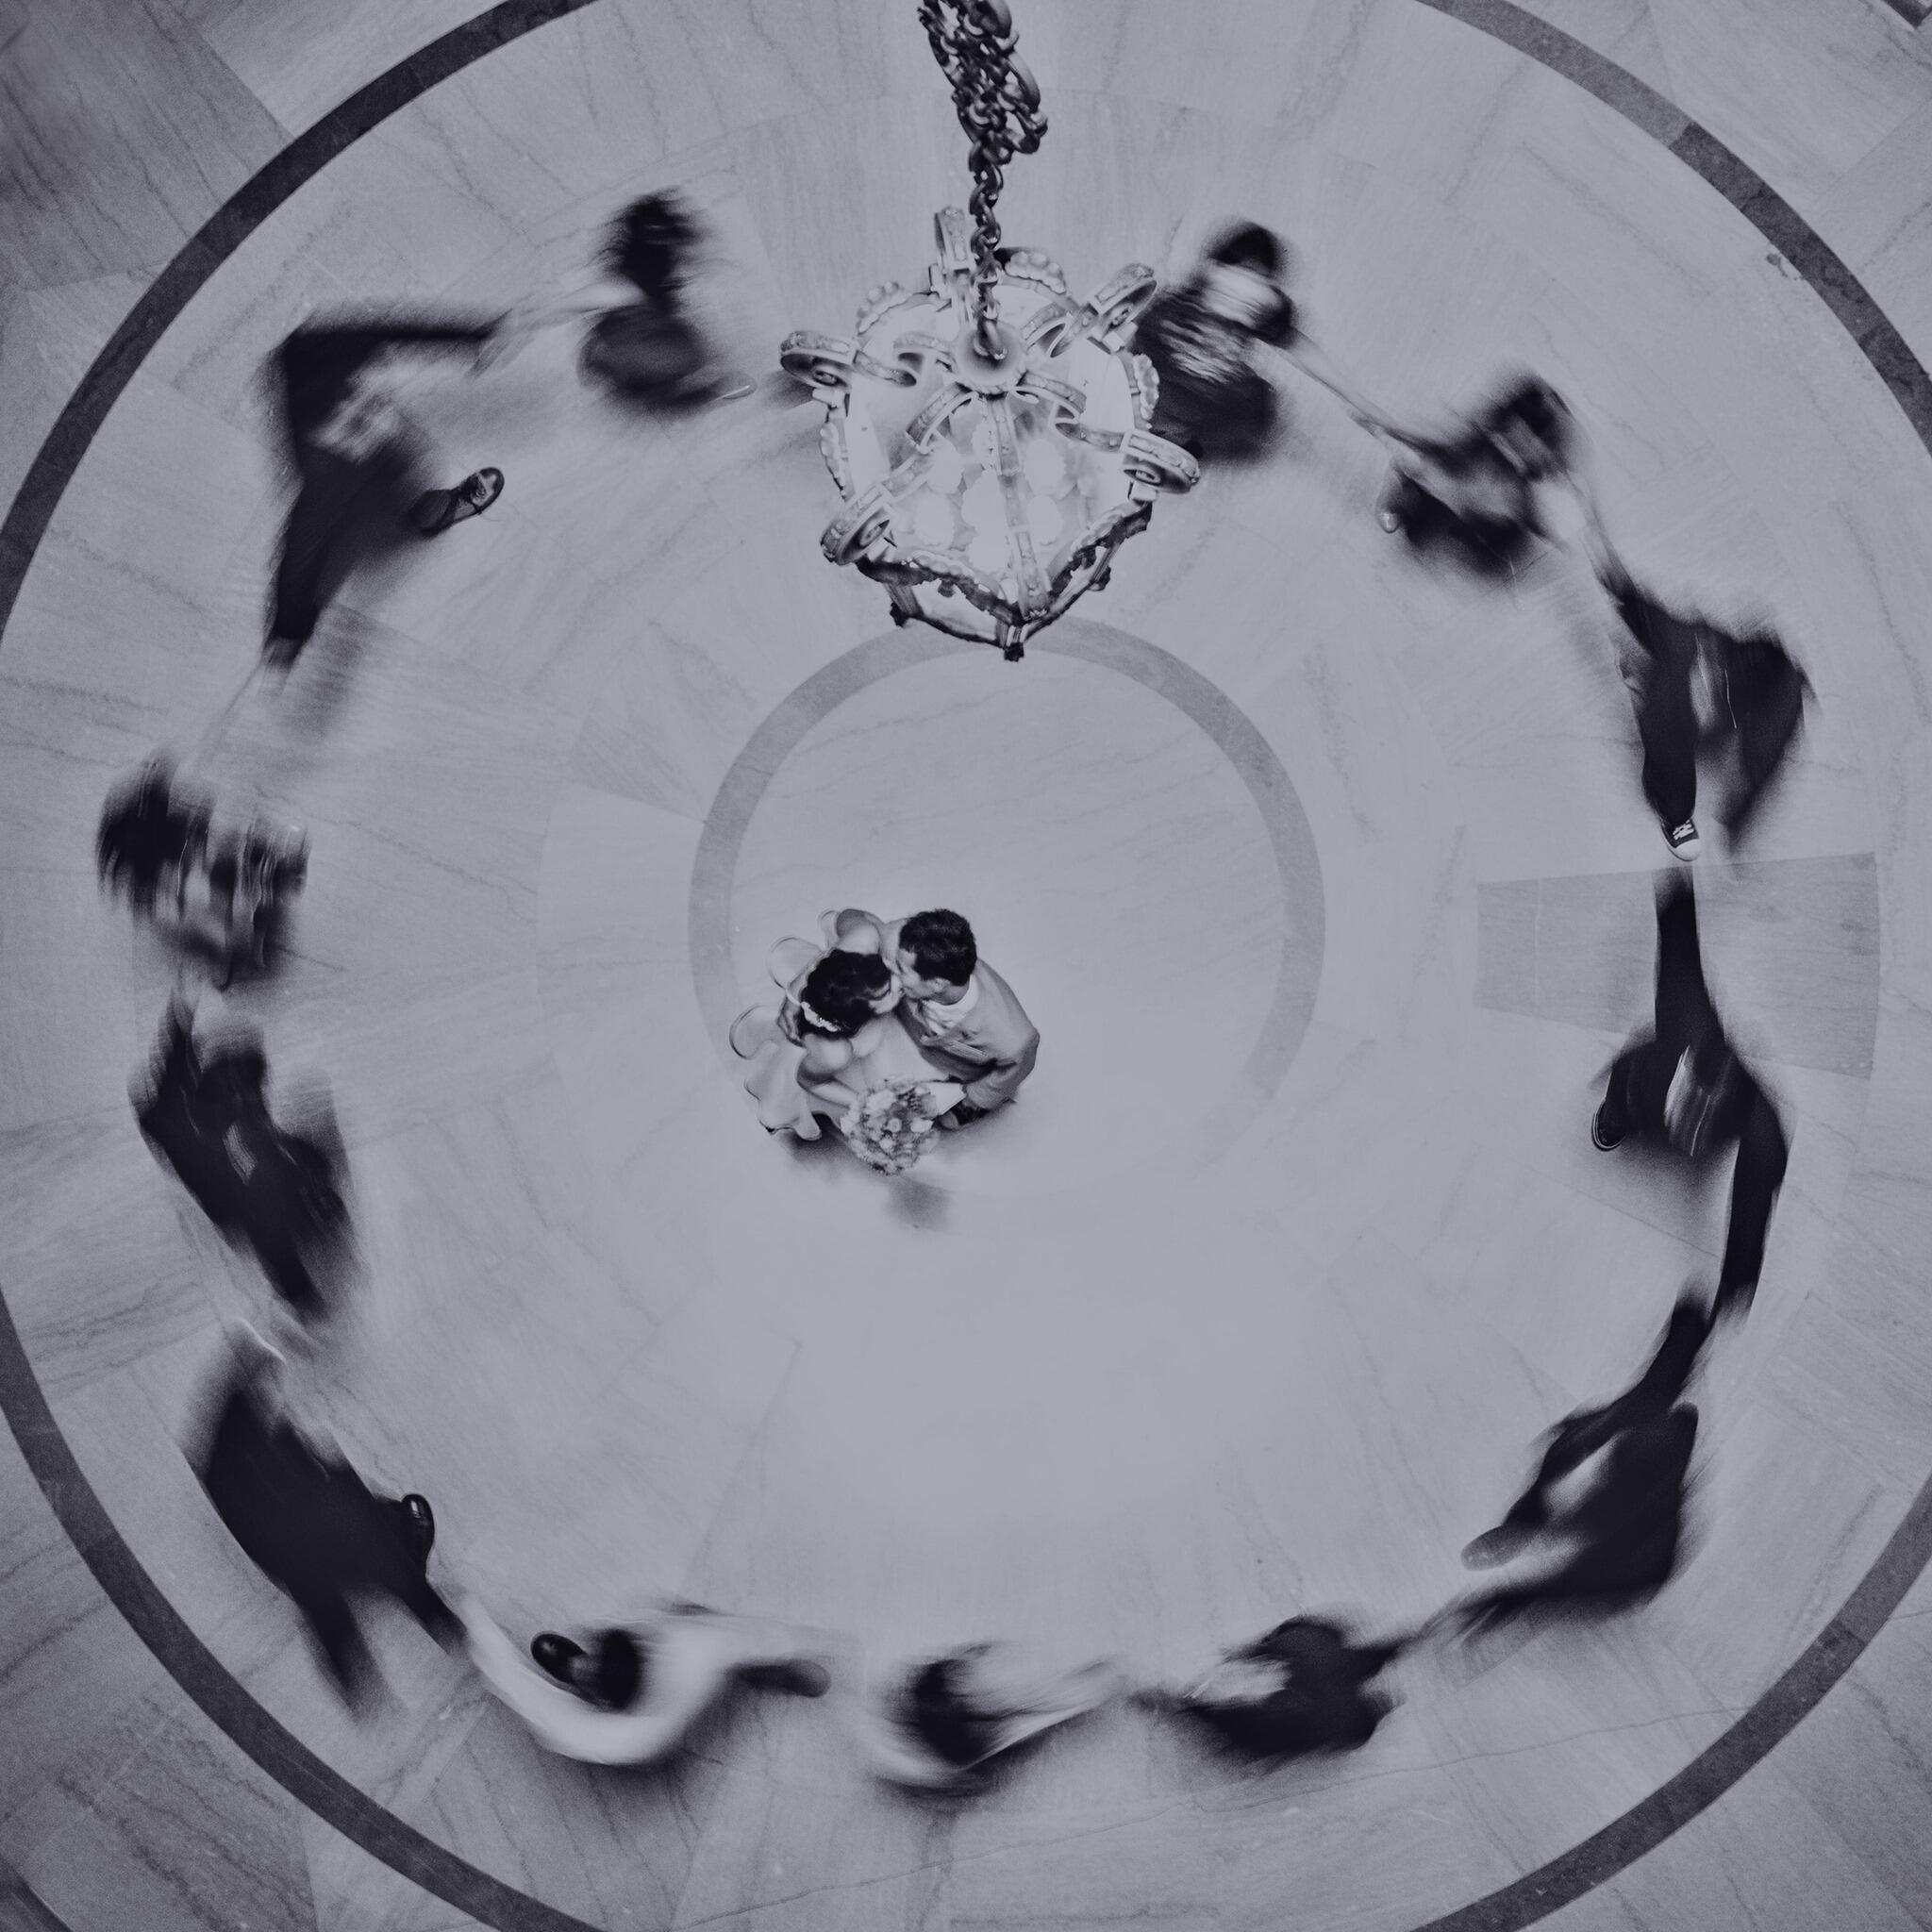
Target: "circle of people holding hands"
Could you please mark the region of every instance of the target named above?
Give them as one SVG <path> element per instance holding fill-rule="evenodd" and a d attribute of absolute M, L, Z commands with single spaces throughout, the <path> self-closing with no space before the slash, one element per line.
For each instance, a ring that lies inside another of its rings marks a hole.
<path fill-rule="evenodd" d="M 1730 1220 L 1717 1284 L 1685 1288 L 1653 1357 L 1624 1391 L 1555 1424 L 1523 1492 L 1462 1554 L 1469 1568 L 1497 1573 L 1413 1629 L 1363 1635 L 1337 1619 L 1294 1614 L 1183 1683 L 1135 1685 L 1106 1660 L 1060 1669 L 1005 1642 L 977 1642 L 908 1662 L 841 1701 L 875 1772 L 908 1788 L 970 1790 L 1002 1756 L 1124 1695 L 1259 1763 L 1364 1743 L 1391 1707 L 1378 1680 L 1401 1653 L 1445 1633 L 1472 1634 L 1534 1612 L 1603 1613 L 1645 1601 L 1680 1559 L 1698 1415 L 1687 1393 L 1719 1323 L 1749 1308 L 1789 1149 L 1780 1109 L 1730 1043 L 1705 981 L 1689 874 L 1659 881 L 1654 1023 L 1615 1058 L 1588 1130 L 1605 1154 L 1634 1138 L 1696 1170 L 1733 1158 Z M 1546 383 L 1524 377 L 1463 421 L 1431 432 L 1399 425 L 1368 404 L 1307 335 L 1287 289 L 1288 251 L 1266 228 L 1241 223 L 1140 319 L 1135 343 L 1158 375 L 1158 429 L 1208 459 L 1249 459 L 1269 445 L 1281 409 L 1277 359 L 1332 391 L 1392 456 L 1377 513 L 1391 534 L 1498 575 L 1562 530 L 1581 543 L 1619 621 L 1642 750 L 1641 789 L 1676 859 L 1694 858 L 1699 758 L 1727 767 L 1721 815 L 1734 841 L 1748 827 L 1798 732 L 1809 686 L 1774 634 L 1728 630 L 1642 590 L 1604 535 L 1573 413 Z M 245 1553 L 298 1608 L 329 1677 L 358 1709 L 381 1695 L 361 1617 L 370 1602 L 395 1602 L 476 1669 L 547 1749 L 597 1764 L 656 1762 L 736 1690 L 819 1697 L 841 1683 L 850 1651 L 827 1633 L 672 1600 L 618 1624 L 513 1641 L 475 1597 L 430 1582 L 437 1523 L 426 1497 L 381 1495 L 290 1405 L 283 1353 L 240 1324 L 209 1390 L 192 1455 L 210 1502 Z M 578 367 L 617 402 L 653 410 L 725 401 L 755 387 L 724 364 L 689 298 L 703 226 L 676 195 L 652 195 L 617 216 L 599 261 L 605 291 L 494 316 L 357 317 L 305 324 L 272 358 L 296 491 L 282 534 L 258 675 L 289 676 L 347 575 L 368 557 L 485 514 L 506 487 L 496 467 L 437 486 L 426 443 L 387 394 L 382 371 L 394 356 L 467 351 L 482 368 L 546 324 L 588 318 Z M 771 959 L 778 998 L 741 1015 L 729 1031 L 761 1124 L 809 1141 L 830 1130 L 880 1173 L 901 1174 L 937 1141 L 1012 1104 L 1036 1066 L 1041 1035 L 961 915 L 940 908 L 891 920 L 851 908 L 823 914 L 817 941 L 781 941 Z M 226 1013 L 211 1022 L 184 973 L 134 1105 L 142 1134 L 227 1241 L 258 1261 L 300 1346 L 324 1339 L 355 1265 L 346 1159 L 325 1095 L 276 1115 L 261 1036 Z M 101 877 L 219 986 L 270 970 L 308 852 L 300 829 L 234 813 L 158 759 L 108 798 L 96 837 Z"/>

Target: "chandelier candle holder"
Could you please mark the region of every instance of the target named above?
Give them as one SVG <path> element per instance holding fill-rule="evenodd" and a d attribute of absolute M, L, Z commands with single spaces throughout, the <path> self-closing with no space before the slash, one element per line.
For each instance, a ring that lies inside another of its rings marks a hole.
<path fill-rule="evenodd" d="M 885 285 L 868 291 L 850 339 L 796 330 L 781 346 L 781 366 L 825 406 L 821 452 L 844 502 L 820 540 L 829 561 L 854 567 L 887 587 L 895 624 L 922 621 L 956 636 L 996 644 L 1009 660 L 1090 589 L 1104 588 L 1120 545 L 1147 525 L 1160 492 L 1191 489 L 1200 473 L 1190 454 L 1151 431 L 1158 381 L 1152 365 L 1124 340 L 1158 288 L 1154 272 L 1138 262 L 1120 269 L 1083 302 L 1071 298 L 1060 267 L 1038 250 L 1003 247 L 995 211 L 1005 167 L 1014 154 L 1035 152 L 1046 129 L 1036 85 L 1014 53 L 1016 36 L 1004 0 L 923 0 L 920 16 L 973 149 L 971 212 L 949 207 L 934 218 L 938 251 L 922 286 Z"/>

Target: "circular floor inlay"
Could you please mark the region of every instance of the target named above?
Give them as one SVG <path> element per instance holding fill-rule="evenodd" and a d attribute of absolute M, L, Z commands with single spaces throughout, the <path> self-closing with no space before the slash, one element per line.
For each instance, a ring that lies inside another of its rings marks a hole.
<path fill-rule="evenodd" d="M 1041 1064 L 1013 1109 L 943 1146 L 918 1170 L 924 1184 L 975 1194 L 1038 1196 L 1090 1185 L 1159 1160 L 1192 1166 L 1220 1153 L 1275 1090 L 1306 1030 L 1320 975 L 1324 926 L 1321 874 L 1307 819 L 1290 780 L 1262 737 L 1218 689 L 1157 647 L 1097 625 L 1068 622 L 1019 667 L 925 632 L 891 635 L 857 648 L 798 689 L 754 735 L 718 792 L 699 847 L 691 900 L 691 949 L 700 1002 L 715 1038 L 741 1007 L 772 997 L 766 955 L 787 934 L 815 935 L 822 909 L 855 903 L 891 917 L 938 904 L 962 910 L 1042 1032 Z"/>

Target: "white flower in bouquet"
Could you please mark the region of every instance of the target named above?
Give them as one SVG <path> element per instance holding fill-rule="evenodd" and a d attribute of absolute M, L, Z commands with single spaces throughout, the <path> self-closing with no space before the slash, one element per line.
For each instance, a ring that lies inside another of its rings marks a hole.
<path fill-rule="evenodd" d="M 932 1143 L 936 1128 L 929 1104 L 933 1091 L 932 1083 L 900 1077 L 874 1087 L 846 1111 L 841 1131 L 856 1153 L 880 1173 L 894 1174 L 908 1170 Z"/>

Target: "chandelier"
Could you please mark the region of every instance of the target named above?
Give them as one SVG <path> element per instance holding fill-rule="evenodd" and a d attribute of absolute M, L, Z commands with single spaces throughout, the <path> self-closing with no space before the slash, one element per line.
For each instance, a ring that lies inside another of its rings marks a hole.
<path fill-rule="evenodd" d="M 1191 456 L 1150 429 L 1158 388 L 1155 370 L 1123 340 L 1158 287 L 1153 271 L 1138 262 L 1120 269 L 1083 302 L 1071 298 L 1060 268 L 1038 250 L 1003 247 L 995 207 L 1010 158 L 1037 150 L 1046 128 L 1036 83 L 1014 52 L 1016 36 L 1005 0 L 922 0 L 920 17 L 971 145 L 971 214 L 952 207 L 935 216 L 937 256 L 919 287 L 891 283 L 868 291 L 850 339 L 795 330 L 781 346 L 781 365 L 824 406 L 821 453 L 844 502 L 820 540 L 829 561 L 854 567 L 887 587 L 895 624 L 922 621 L 956 636 L 998 645 L 1009 660 L 1088 590 L 1104 587 L 1120 545 L 1147 525 L 1161 490 L 1190 490 L 1200 475 Z"/>

